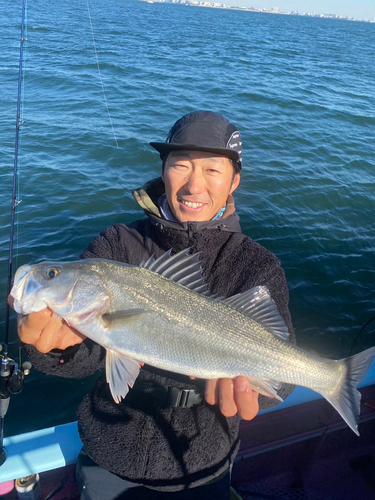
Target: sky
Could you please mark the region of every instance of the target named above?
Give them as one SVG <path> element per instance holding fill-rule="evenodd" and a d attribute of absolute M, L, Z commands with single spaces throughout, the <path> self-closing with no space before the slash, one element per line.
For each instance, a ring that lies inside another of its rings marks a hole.
<path fill-rule="evenodd" d="M 298 11 L 300 13 L 332 13 L 343 16 L 363 19 L 374 20 L 375 16 L 375 0 L 222 0 L 226 5 L 246 7 L 263 8 L 271 9 L 278 6 L 282 12 Z"/>

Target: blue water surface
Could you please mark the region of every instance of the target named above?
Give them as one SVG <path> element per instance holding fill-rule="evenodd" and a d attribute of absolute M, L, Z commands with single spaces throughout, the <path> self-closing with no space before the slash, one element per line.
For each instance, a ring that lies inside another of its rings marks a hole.
<path fill-rule="evenodd" d="M 164 140 L 171 125 L 183 114 L 198 109 L 209 109 L 223 114 L 238 126 L 243 136 L 244 162 L 241 185 L 234 196 L 244 232 L 279 256 L 285 270 L 290 290 L 290 308 L 300 346 L 332 358 L 347 356 L 361 327 L 374 316 L 375 186 L 375 24 L 257 13 L 125 0 L 93 0 L 88 3 L 80 1 L 51 2 L 36 0 L 28 5 L 24 64 L 21 135 L 19 153 L 19 186 L 14 266 L 41 260 L 74 260 L 92 238 L 109 224 L 131 221 L 143 215 L 131 197 L 131 190 L 160 173 L 160 159 L 148 144 L 151 140 Z M 0 171 L 0 288 L 3 292 L 0 319 L 2 332 L 4 327 L 9 230 L 17 95 L 21 2 L 0 2 L 0 82 L 0 138 L 1 142 Z M 93 381 L 59 380 L 32 372 L 22 393 L 13 397 L 5 427 L 7 435 L 75 419 L 75 408 Z M 375 344 L 374 321 L 356 339 L 353 353 Z M 11 334 L 13 356 L 17 356 L 14 316 Z"/>

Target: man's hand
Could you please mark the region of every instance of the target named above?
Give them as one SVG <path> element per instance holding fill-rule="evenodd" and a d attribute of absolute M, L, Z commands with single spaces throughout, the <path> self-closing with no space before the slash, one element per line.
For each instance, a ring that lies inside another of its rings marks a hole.
<path fill-rule="evenodd" d="M 39 312 L 35 312 L 24 316 L 18 316 L 18 335 L 23 343 L 33 345 L 40 353 L 46 353 L 54 349 L 64 350 L 69 347 L 82 343 L 86 337 L 71 327 L 64 321 L 56 317 L 50 309 L 47 308 Z M 11 301 L 8 302 L 12 305 Z"/>
<path fill-rule="evenodd" d="M 227 417 L 233 416 L 239 413 L 244 420 L 252 420 L 257 414 L 259 410 L 258 397 L 258 392 L 252 390 L 249 380 L 245 376 L 240 376 L 234 379 L 227 378 L 207 380 L 206 383 L 205 398 L 207 403 L 212 405 L 219 404 L 222 414 Z"/>

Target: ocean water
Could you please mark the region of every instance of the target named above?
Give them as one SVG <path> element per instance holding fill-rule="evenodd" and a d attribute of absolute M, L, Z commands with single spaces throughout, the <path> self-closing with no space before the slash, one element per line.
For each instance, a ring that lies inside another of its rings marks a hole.
<path fill-rule="evenodd" d="M 374 293 L 375 215 L 375 24 L 244 12 L 125 0 L 92 1 L 88 3 L 69 0 L 52 4 L 44 0 L 36 0 L 27 6 L 27 37 L 24 60 L 21 137 L 19 151 L 19 186 L 14 267 L 44 259 L 63 260 L 75 259 L 93 237 L 110 224 L 130 221 L 143 216 L 131 196 L 131 190 L 160 173 L 160 159 L 148 144 L 151 140 L 164 140 L 172 123 L 185 113 L 206 108 L 223 114 L 238 126 L 243 136 L 244 164 L 241 184 L 234 196 L 244 233 L 273 251 L 283 263 L 290 290 L 290 307 L 299 345 L 307 349 L 337 359 L 375 344 L 375 321 L 359 332 L 375 314 Z M 4 329 L 7 267 L 18 76 L 21 2 L 0 2 L 0 83 L 0 149 L 0 288 L 3 294 L 0 310 L 1 336 Z M 4 431 L 7 435 L 74 420 L 77 405 L 95 377 L 85 381 L 67 380 L 44 376 L 33 370 L 22 393 L 12 397 Z M 17 356 L 15 321 L 12 315 L 11 354 Z"/>

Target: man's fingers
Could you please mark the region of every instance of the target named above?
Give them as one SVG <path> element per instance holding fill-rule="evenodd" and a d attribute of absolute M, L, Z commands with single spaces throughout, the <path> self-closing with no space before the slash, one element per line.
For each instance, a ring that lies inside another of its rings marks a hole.
<path fill-rule="evenodd" d="M 207 403 L 212 405 L 219 404 L 222 414 L 227 417 L 231 417 L 239 413 L 242 418 L 246 420 L 251 420 L 256 416 L 259 410 L 258 398 L 259 394 L 252 390 L 249 380 L 246 377 L 240 376 L 235 379 L 228 379 L 230 378 L 207 380 L 206 382 L 205 399 Z"/>
<path fill-rule="evenodd" d="M 86 338 L 85 336 L 76 330 L 72 327 L 63 322 L 55 338 L 55 344 L 54 348 L 58 349 L 63 350 L 74 345 L 82 343 Z"/>
<path fill-rule="evenodd" d="M 33 345 L 39 338 L 42 331 L 49 322 L 53 314 L 50 309 L 44 309 L 44 310 L 26 315 L 18 315 L 17 324 L 18 322 L 18 333 L 20 338 L 22 342 Z"/>
<path fill-rule="evenodd" d="M 53 315 L 52 315 L 48 323 L 42 329 L 40 335 L 38 339 L 34 344 L 38 351 L 42 353 L 46 353 L 55 348 L 57 348 L 56 344 L 56 340 L 58 336 L 60 330 L 62 326 L 62 321 Z"/>
<path fill-rule="evenodd" d="M 220 409 L 223 415 L 227 417 L 231 417 L 237 414 L 237 407 L 236 403 L 234 399 L 234 380 L 227 378 L 223 379 L 219 379 L 219 401 Z"/>
<path fill-rule="evenodd" d="M 219 403 L 219 398 L 218 387 L 219 379 L 210 379 L 206 381 L 205 395 L 205 399 L 207 403 L 211 405 L 215 405 Z"/>
<path fill-rule="evenodd" d="M 18 323 L 18 334 L 23 343 L 33 345 L 40 353 L 47 353 L 54 349 L 59 349 L 63 350 L 74 345 L 81 343 L 86 337 L 68 325 L 62 320 L 56 317 L 49 308 L 24 316 L 19 316 Z"/>
<path fill-rule="evenodd" d="M 257 414 L 259 410 L 258 398 L 259 394 L 255 391 L 252 390 L 251 385 L 249 381 L 246 377 L 240 376 L 235 379 L 234 384 L 234 397 L 237 408 L 240 415 L 244 420 L 250 420 L 254 418 Z"/>

